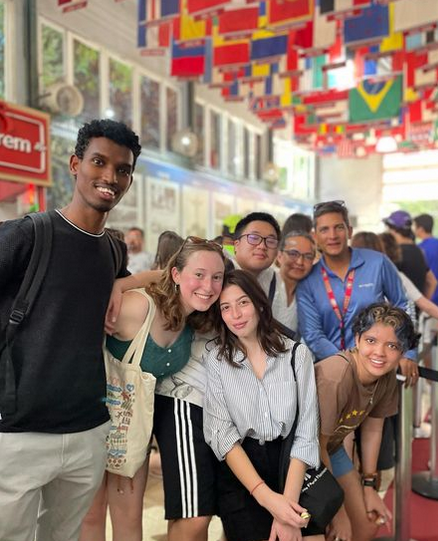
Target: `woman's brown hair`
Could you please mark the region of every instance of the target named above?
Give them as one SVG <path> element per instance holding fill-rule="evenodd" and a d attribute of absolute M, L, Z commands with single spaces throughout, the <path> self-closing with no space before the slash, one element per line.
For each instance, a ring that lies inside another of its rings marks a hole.
<path fill-rule="evenodd" d="M 223 286 L 223 290 L 228 287 L 234 285 L 240 288 L 246 294 L 253 304 L 259 319 L 257 327 L 257 338 L 264 352 L 268 355 L 275 356 L 286 351 L 283 337 L 281 333 L 281 327 L 273 317 L 272 310 L 267 297 L 256 279 L 246 271 L 236 269 L 229 272 L 225 275 Z M 223 358 L 233 366 L 241 366 L 233 360 L 236 350 L 240 350 L 246 358 L 247 354 L 246 349 L 236 336 L 231 332 L 223 321 L 220 312 L 219 303 L 216 303 L 217 312 L 216 325 L 216 329 L 218 336 L 215 341 L 219 348 L 219 357 Z"/>
<path fill-rule="evenodd" d="M 187 237 L 177 252 L 170 258 L 159 282 L 150 284 L 146 289 L 153 299 L 156 305 L 157 309 L 161 311 L 166 321 L 164 329 L 175 331 L 181 329 L 186 322 L 193 330 L 203 332 L 208 332 L 214 328 L 214 323 L 215 313 L 212 306 L 205 312 L 196 311 L 192 313 L 186 318 L 180 296 L 179 288 L 174 281 L 172 275 L 172 270 L 174 267 L 180 272 L 184 269 L 191 255 L 197 252 L 202 251 L 213 252 L 218 254 L 225 266 L 225 258 L 221 246 L 214 242 L 196 237 Z"/>
<path fill-rule="evenodd" d="M 391 233 L 385 232 L 378 235 L 382 243 L 384 250 L 384 252 L 387 256 L 396 266 L 401 262 L 402 258 L 401 249 L 394 237 Z"/>

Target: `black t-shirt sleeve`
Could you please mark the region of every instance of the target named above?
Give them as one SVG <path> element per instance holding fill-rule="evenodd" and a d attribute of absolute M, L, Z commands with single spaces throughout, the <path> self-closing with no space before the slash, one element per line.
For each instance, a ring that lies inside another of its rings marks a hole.
<path fill-rule="evenodd" d="M 122 263 L 121 268 L 119 272 L 116 277 L 118 278 L 122 278 L 130 275 L 131 274 L 128 270 L 127 268 L 128 260 L 127 248 L 126 243 L 118 239 L 114 240 L 120 245 L 122 256 Z"/>
<path fill-rule="evenodd" d="M 30 260 L 34 239 L 34 235 L 32 221 L 28 218 L 5 221 L 0 227 L 0 291 L 9 286 L 14 282 L 21 282 Z"/>

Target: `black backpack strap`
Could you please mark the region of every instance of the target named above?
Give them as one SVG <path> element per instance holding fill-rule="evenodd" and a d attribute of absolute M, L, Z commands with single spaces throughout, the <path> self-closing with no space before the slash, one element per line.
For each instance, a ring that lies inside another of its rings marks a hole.
<path fill-rule="evenodd" d="M 34 244 L 29 264 L 17 295 L 13 303 L 8 323 L 2 333 L 4 337 L 0 346 L 0 353 L 5 363 L 4 370 L 4 382 L 5 386 L 2 409 L 5 413 L 14 413 L 16 408 L 16 394 L 15 373 L 11 353 L 11 348 L 19 326 L 30 312 L 37 296 L 48 266 L 51 252 L 53 228 L 49 213 L 34 213 L 26 216 L 33 221 L 34 237 Z"/>
<path fill-rule="evenodd" d="M 110 231 L 106 230 L 106 235 L 109 241 L 115 265 L 115 276 L 117 277 L 120 273 L 122 269 L 124 259 L 121 246 L 113 236 Z"/>
<path fill-rule="evenodd" d="M 276 290 L 276 276 L 275 272 L 274 272 L 270 283 L 268 296 L 269 304 L 272 306 Z"/>
<path fill-rule="evenodd" d="M 8 338 L 14 336 L 19 325 L 30 312 L 34 303 L 46 272 L 50 258 L 53 233 L 53 229 L 51 219 L 49 213 L 34 213 L 26 216 L 33 221 L 34 235 L 34 244 L 33 249 L 28 267 L 18 293 L 13 303 L 9 319 L 7 333 Z"/>

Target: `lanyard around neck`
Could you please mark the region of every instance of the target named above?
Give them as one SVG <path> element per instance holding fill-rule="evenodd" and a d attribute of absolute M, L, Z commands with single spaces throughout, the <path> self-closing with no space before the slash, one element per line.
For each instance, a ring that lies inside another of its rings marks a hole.
<path fill-rule="evenodd" d="M 343 306 L 342 313 L 337 302 L 331 286 L 329 278 L 326 269 L 321 265 L 321 270 L 325 287 L 331 306 L 337 317 L 340 323 L 340 331 L 341 335 L 340 346 L 340 350 L 345 350 L 345 324 L 344 320 L 351 298 L 354 279 L 355 271 L 354 269 L 350 270 L 347 275 L 346 282 Z"/>

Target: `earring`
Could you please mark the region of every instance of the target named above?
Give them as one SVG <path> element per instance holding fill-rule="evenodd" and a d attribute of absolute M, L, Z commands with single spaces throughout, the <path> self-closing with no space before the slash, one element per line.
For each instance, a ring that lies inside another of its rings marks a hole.
<path fill-rule="evenodd" d="M 174 282 L 174 289 L 175 293 L 178 293 L 179 289 L 179 284 L 178 284 Z"/>

